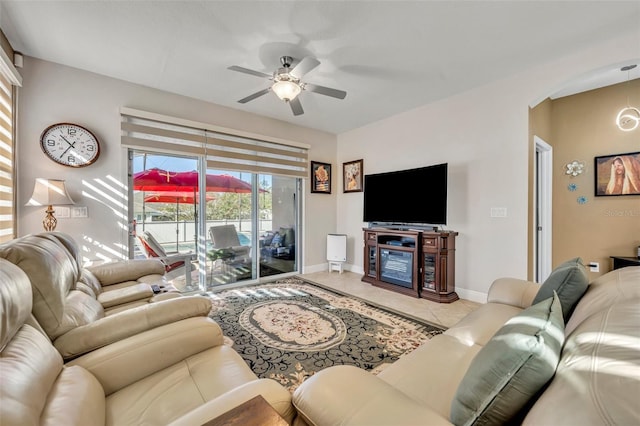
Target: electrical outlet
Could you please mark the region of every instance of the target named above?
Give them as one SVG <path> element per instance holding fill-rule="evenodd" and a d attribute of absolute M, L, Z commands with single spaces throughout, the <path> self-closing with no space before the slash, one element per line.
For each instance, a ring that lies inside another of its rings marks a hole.
<path fill-rule="evenodd" d="M 88 216 L 88 210 L 86 206 L 81 206 L 79 207 L 72 207 L 71 210 L 71 217 L 74 218 L 87 218 Z"/>
<path fill-rule="evenodd" d="M 505 207 L 492 207 L 490 213 L 491 217 L 501 217 L 499 218 L 507 217 L 507 208 Z"/>
<path fill-rule="evenodd" d="M 597 262 L 591 262 L 589 263 L 590 271 L 593 272 L 599 272 L 599 263 Z"/>

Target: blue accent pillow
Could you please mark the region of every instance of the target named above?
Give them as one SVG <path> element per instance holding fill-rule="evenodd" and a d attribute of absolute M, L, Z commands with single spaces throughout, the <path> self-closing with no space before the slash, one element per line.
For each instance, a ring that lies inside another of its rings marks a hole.
<path fill-rule="evenodd" d="M 275 233 L 271 242 L 271 246 L 274 247 L 280 247 L 282 244 L 282 237 L 279 233 Z"/>

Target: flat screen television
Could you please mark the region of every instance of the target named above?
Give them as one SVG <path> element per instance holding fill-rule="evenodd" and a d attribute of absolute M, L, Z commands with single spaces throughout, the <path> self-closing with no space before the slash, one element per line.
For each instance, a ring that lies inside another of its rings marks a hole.
<path fill-rule="evenodd" d="M 375 174 L 364 175 L 364 211 L 363 218 L 365 222 L 372 222 L 390 224 L 398 224 L 445 225 L 447 220 L 447 186 L 448 164 L 444 163 L 432 166 Z"/>

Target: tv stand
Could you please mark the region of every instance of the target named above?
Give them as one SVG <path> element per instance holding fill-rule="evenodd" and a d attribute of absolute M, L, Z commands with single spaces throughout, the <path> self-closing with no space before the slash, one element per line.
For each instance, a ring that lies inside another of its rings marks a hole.
<path fill-rule="evenodd" d="M 423 298 L 442 303 L 450 303 L 458 299 L 455 289 L 455 238 L 459 233 L 450 231 L 398 230 L 386 228 L 364 228 L 364 267 L 365 273 L 361 280 L 376 286 L 418 298 Z"/>

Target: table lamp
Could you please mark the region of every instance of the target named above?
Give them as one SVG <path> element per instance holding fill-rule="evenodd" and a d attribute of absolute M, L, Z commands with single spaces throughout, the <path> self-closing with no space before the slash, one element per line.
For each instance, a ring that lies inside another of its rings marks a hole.
<path fill-rule="evenodd" d="M 29 206 L 47 206 L 46 215 L 43 224 L 45 231 L 54 231 L 57 224 L 57 220 L 54 215 L 53 205 L 67 205 L 74 204 L 66 189 L 64 180 L 37 178 L 34 186 L 33 193 L 30 200 L 24 205 Z"/>

